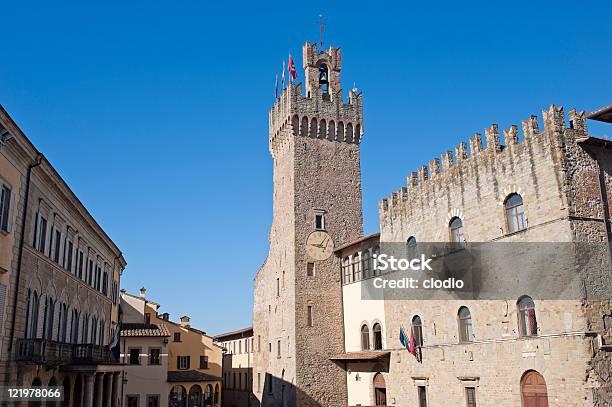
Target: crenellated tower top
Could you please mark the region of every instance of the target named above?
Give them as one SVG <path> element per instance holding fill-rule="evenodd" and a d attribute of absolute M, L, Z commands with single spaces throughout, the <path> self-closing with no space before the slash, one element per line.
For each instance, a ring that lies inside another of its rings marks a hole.
<path fill-rule="evenodd" d="M 303 58 L 304 80 L 305 86 L 301 83 L 290 83 L 275 102 L 269 114 L 269 145 L 272 155 L 276 156 L 277 149 L 282 147 L 290 136 L 300 136 L 323 139 L 340 142 L 360 143 L 363 136 L 363 120 L 362 93 L 354 90 L 349 91 L 348 103 L 344 103 L 340 79 L 341 63 L 341 49 L 331 46 L 325 51 L 319 50 L 316 43 L 306 42 L 303 48 Z"/>

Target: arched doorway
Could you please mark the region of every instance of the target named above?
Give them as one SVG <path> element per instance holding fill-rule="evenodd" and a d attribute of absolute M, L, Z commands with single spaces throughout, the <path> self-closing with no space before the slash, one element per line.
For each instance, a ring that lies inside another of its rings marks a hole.
<path fill-rule="evenodd" d="M 81 407 L 82 405 L 83 391 L 83 385 L 81 375 L 77 375 L 75 378 L 74 383 L 73 403 L 73 407 Z"/>
<path fill-rule="evenodd" d="M 208 406 L 213 406 L 213 390 L 212 385 L 208 384 L 205 389 L 204 398 L 204 406 L 210 407 Z"/>
<path fill-rule="evenodd" d="M 71 395 L 70 379 L 67 375 L 63 380 L 64 394 L 64 400 L 63 405 L 68 406 L 70 405 Z"/>
<path fill-rule="evenodd" d="M 42 386 L 42 384 L 41 380 L 37 377 L 32 381 L 32 383 L 31 387 L 38 387 Z M 42 406 L 42 405 L 41 401 L 29 401 L 28 403 L 28 407 L 38 407 Z"/>
<path fill-rule="evenodd" d="M 375 401 L 375 405 L 379 405 L 386 406 L 386 386 L 384 377 L 381 373 L 377 373 L 374 377 L 373 382 Z"/>
<path fill-rule="evenodd" d="M 48 400 L 50 401 L 46 401 L 45 406 L 46 407 L 57 407 L 57 401 L 53 400 Z M 57 380 L 54 378 L 56 377 L 51 377 L 48 384 L 48 387 L 57 387 Z"/>
<path fill-rule="evenodd" d="M 175 385 L 172 389 L 169 395 L 169 407 L 187 407 L 187 394 L 186 390 L 183 386 L 179 385 Z"/>
<path fill-rule="evenodd" d="M 189 393 L 189 407 L 202 407 L 202 389 L 199 385 L 195 384 L 190 388 Z"/>
<path fill-rule="evenodd" d="M 546 384 L 543 376 L 536 371 L 527 371 L 523 376 L 521 380 L 521 391 L 523 407 L 548 407 L 548 400 Z"/>

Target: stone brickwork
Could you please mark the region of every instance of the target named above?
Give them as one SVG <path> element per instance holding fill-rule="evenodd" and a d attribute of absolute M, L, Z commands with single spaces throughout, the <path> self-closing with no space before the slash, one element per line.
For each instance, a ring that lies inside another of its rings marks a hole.
<path fill-rule="evenodd" d="M 519 140 L 517 127 L 513 126 L 503 132 L 503 146 L 496 124 L 485 130 L 485 141 L 479 133 L 469 140 L 470 155 L 465 142 L 408 176 L 407 185 L 383 200 L 380 205 L 381 242 L 405 242 L 412 236 L 420 242 L 449 242 L 449 223 L 455 216 L 462 219 L 465 240 L 469 242 L 609 242 L 610 230 L 608 202 L 611 196 L 611 170 L 612 151 L 604 140 L 588 137 L 584 112 L 569 111 L 569 125 L 561 107 L 552 106 L 543 112 L 543 131 L 535 115 L 522 122 L 523 138 Z M 600 265 L 583 275 L 586 298 L 566 301 L 534 298 L 538 322 L 537 337 L 519 336 L 516 300 L 462 301 L 456 299 L 424 301 L 385 301 L 386 339 L 392 354 L 386 379 L 388 404 L 408 407 L 418 406 L 417 386 L 425 386 L 430 405 L 466 405 L 465 387 L 475 387 L 478 406 L 521 406 L 521 377 L 530 370 L 538 371 L 546 381 L 549 405 L 570 406 L 605 406 L 611 403 L 610 352 L 604 340 L 611 330 L 604 323 L 606 316 L 612 314 L 611 302 L 600 295 L 612 284 L 610 257 L 603 255 Z M 400 347 L 398 339 L 400 326 L 409 326 L 414 315 L 419 315 L 423 323 L 422 363 Z M 512 193 L 519 193 L 523 198 L 527 228 L 518 232 L 508 233 L 504 207 L 505 200 Z M 457 313 L 460 306 L 468 306 L 471 312 L 475 339 L 473 343 L 459 343 Z"/>
<path fill-rule="evenodd" d="M 255 278 L 254 286 L 254 338 L 256 350 L 254 355 L 253 392 L 263 406 L 340 406 L 346 403 L 345 372 L 328 358 L 343 351 L 342 304 L 339 264 L 334 255 L 323 261 L 312 260 L 306 252 L 306 239 L 315 228 L 315 213 L 324 213 L 325 228 L 337 247 L 363 236 L 362 223 L 360 165 L 360 143 L 363 132 L 361 95 L 350 91 L 348 104 L 343 102 L 340 85 L 341 51 L 331 46 L 327 51 L 319 51 L 315 43 L 304 45 L 305 96 L 301 84 L 289 84 L 274 105 L 269 116 L 270 128 L 269 143 L 274 162 L 274 204 L 269 256 Z M 318 72 L 323 64 L 330 74 L 327 93 L 318 80 Z M 315 264 L 314 276 L 307 275 L 307 265 L 310 261 Z M 312 327 L 308 322 L 308 308 L 312 310 Z"/>
<path fill-rule="evenodd" d="M 90 363 L 91 369 L 81 376 L 69 371 L 74 365 L 73 351 L 80 343 L 99 348 L 109 344 L 118 322 L 118 293 L 120 277 L 126 263 L 121 252 L 78 199 L 48 160 L 32 144 L 0 105 L 0 130 L 6 130 L 13 136 L 2 149 L 4 155 L 19 174 L 20 184 L 12 186 L 19 194 L 12 209 L 14 218 L 10 270 L 2 277 L 9 280 L 6 301 L 6 318 L 0 336 L 2 340 L 0 356 L 0 385 L 30 385 L 36 380 L 46 385 L 52 382 L 74 387 L 78 382 L 81 397 L 86 386 L 90 390 L 95 388 L 98 395 L 102 394 L 101 386 L 104 381 L 110 394 L 109 380 L 118 380 L 119 375 L 96 375 L 95 370 L 102 357 Z M 78 276 L 77 263 L 79 249 L 84 253 L 82 272 Z M 49 349 L 57 349 L 60 343 L 63 350 L 59 363 Z M 41 216 L 47 220 L 46 234 L 39 225 Z M 87 273 L 87 259 L 92 259 L 92 268 Z M 117 373 L 121 367 L 107 369 Z M 41 244 L 44 240 L 44 251 Z"/>

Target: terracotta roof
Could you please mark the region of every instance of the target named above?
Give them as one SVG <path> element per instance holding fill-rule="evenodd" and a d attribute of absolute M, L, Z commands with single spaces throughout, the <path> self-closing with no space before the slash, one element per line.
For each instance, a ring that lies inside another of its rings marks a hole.
<path fill-rule="evenodd" d="M 390 357 L 390 352 L 378 351 L 361 351 L 359 352 L 349 352 L 338 355 L 334 357 L 330 358 L 330 360 L 337 361 L 374 361 Z"/>
<path fill-rule="evenodd" d="M 212 381 L 217 381 L 222 379 L 216 376 L 200 372 L 196 370 L 186 370 L 184 371 L 168 371 L 167 380 L 169 382 L 189 382 Z"/>
<path fill-rule="evenodd" d="M 122 325 L 121 334 L 122 337 L 170 337 L 170 332 L 165 324 L 161 324 L 157 325 L 155 324 L 133 323 L 127 323 Z"/>
<path fill-rule="evenodd" d="M 340 246 L 334 249 L 334 252 L 338 252 L 342 250 L 352 246 L 371 239 L 380 238 L 380 234 L 381 233 L 377 232 L 364 237 L 362 237 L 356 240 Z"/>
<path fill-rule="evenodd" d="M 221 338 L 229 337 L 232 336 L 245 333 L 249 333 L 249 331 L 251 335 L 247 335 L 252 337 L 253 327 L 247 327 L 245 328 L 240 329 L 233 331 L 223 333 L 213 336 L 213 339 L 218 340 Z"/>

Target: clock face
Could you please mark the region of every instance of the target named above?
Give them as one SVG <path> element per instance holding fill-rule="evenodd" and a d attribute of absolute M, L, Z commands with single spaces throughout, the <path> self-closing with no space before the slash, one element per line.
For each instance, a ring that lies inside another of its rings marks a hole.
<path fill-rule="evenodd" d="M 333 240 L 327 232 L 323 231 L 313 231 L 308 237 L 306 243 L 306 251 L 310 257 L 316 260 L 324 260 L 330 257 L 333 252 L 334 246 Z"/>

